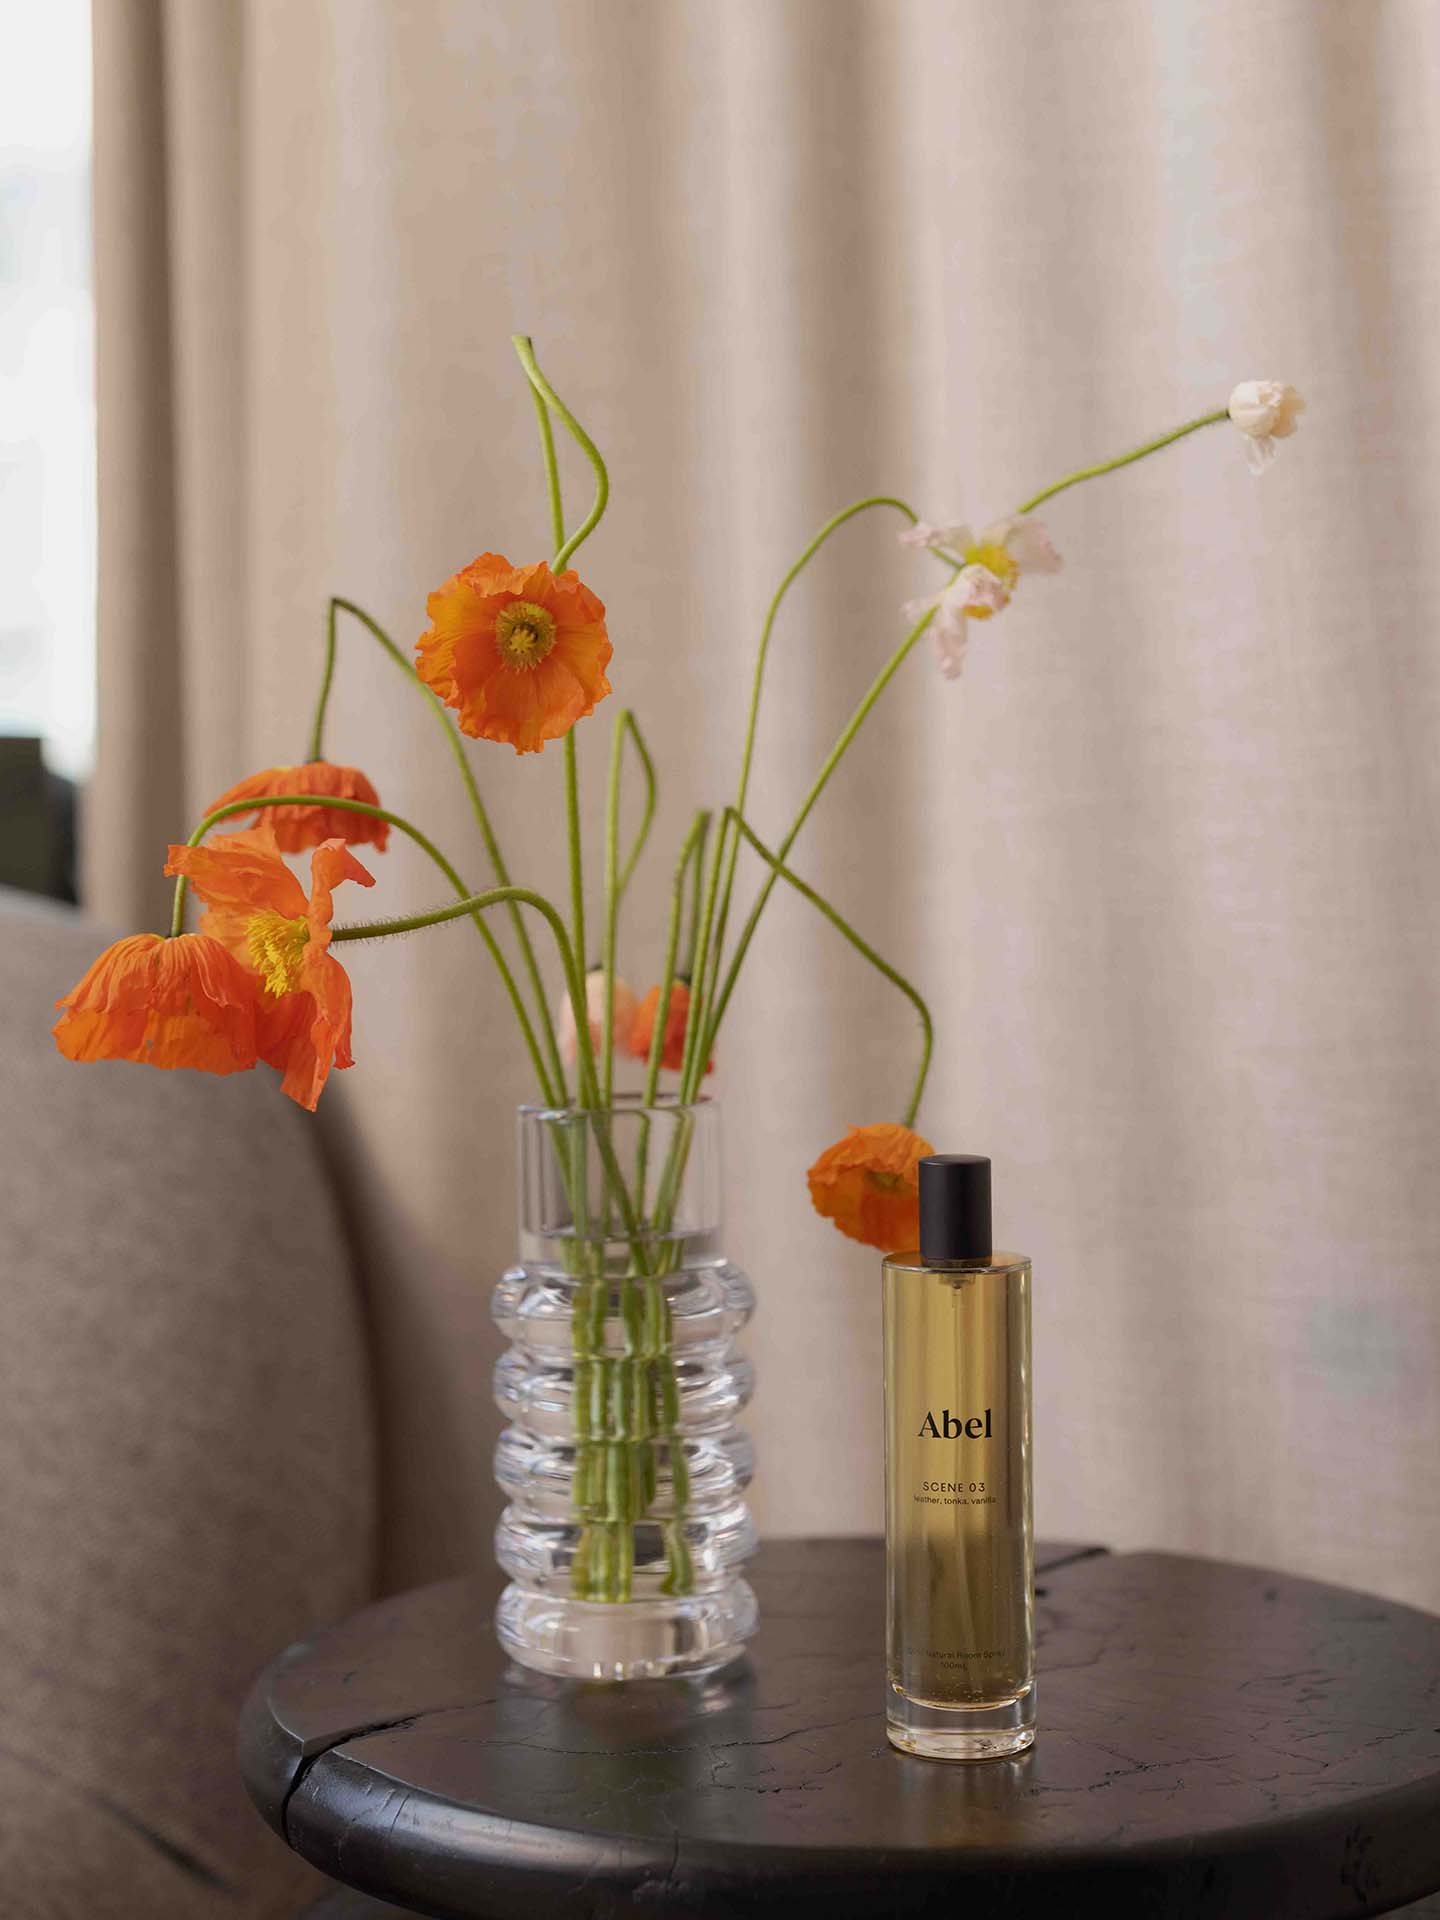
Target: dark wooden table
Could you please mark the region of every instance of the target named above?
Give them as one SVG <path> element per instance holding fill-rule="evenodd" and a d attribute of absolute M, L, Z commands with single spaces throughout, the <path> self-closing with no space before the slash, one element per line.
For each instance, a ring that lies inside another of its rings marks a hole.
<path fill-rule="evenodd" d="M 440 1920 L 606 1920 L 623 1915 L 758 1920 L 815 1913 L 832 1920 L 963 1912 L 967 1920 L 1106 1914 L 1200 1920 L 1321 1920 L 1394 1910 L 1440 1887 L 1440 1620 L 1371 1597 L 1258 1570 L 1162 1554 L 1051 1547 L 1039 1554 L 1039 1740 L 1015 1760 L 956 1766 L 898 1755 L 884 1739 L 882 1549 L 877 1541 L 770 1543 L 754 1566 L 762 1621 L 749 1661 L 710 1681 L 575 1686 L 520 1672 L 502 1658 L 489 1631 L 490 1584 L 458 1579 L 383 1602 L 288 1652 L 258 1681 L 242 1723 L 241 1760 L 256 1805 L 295 1850 L 339 1881 Z M 352 1895 L 335 1896 L 333 1916 L 388 1912 Z"/>

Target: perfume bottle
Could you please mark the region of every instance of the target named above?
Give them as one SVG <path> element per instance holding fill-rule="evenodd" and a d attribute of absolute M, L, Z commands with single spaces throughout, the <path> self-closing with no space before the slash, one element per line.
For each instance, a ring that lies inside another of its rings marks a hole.
<path fill-rule="evenodd" d="M 939 1759 L 974 1760 L 1013 1755 L 1033 1744 L 1035 1727 L 1030 1317 L 1030 1261 L 991 1249 L 991 1161 L 978 1156 L 936 1155 L 919 1162 L 920 1249 L 889 1255 L 883 1265 L 887 1586 L 887 1729 L 890 1742 L 906 1752 Z"/>

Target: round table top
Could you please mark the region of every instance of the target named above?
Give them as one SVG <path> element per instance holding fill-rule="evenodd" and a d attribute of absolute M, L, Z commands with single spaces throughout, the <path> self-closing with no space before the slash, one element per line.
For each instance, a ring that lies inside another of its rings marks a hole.
<path fill-rule="evenodd" d="M 900 1755 L 884 1732 L 882 1544 L 872 1539 L 771 1542 L 754 1563 L 762 1620 L 748 1660 L 711 1680 L 599 1685 L 557 1681 L 510 1666 L 490 1633 L 491 1580 L 458 1579 L 386 1600 L 285 1653 L 257 1683 L 242 1724 L 241 1759 L 256 1804 L 292 1847 L 336 1879 L 440 1919 L 531 1920 L 639 1912 L 659 1916 L 914 1916 L 964 1898 L 967 1920 L 1090 1911 L 1232 1920 L 1310 1920 L 1384 1912 L 1440 1887 L 1440 1620 L 1388 1602 L 1262 1570 L 1164 1554 L 1053 1547 L 1037 1554 L 1040 1734 L 1032 1751 L 1010 1760 L 954 1765 Z"/>

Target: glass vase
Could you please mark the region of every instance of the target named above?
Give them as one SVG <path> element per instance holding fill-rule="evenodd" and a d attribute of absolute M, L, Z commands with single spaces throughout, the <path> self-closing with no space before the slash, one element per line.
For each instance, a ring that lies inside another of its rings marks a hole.
<path fill-rule="evenodd" d="M 509 1502 L 496 1529 L 497 1558 L 510 1580 L 497 1607 L 497 1633 L 508 1654 L 524 1665 L 567 1677 L 614 1680 L 712 1672 L 737 1657 L 756 1625 L 756 1600 L 741 1571 L 757 1542 L 744 1494 L 752 1472 L 752 1446 L 735 1420 L 751 1395 L 753 1371 L 734 1343 L 754 1308 L 750 1282 L 721 1251 L 721 1139 L 719 1105 L 622 1100 L 589 1112 L 524 1107 L 519 1116 L 520 1260 L 500 1280 L 493 1297 L 493 1315 L 509 1343 L 495 1370 L 495 1397 L 506 1422 L 494 1455 L 496 1477 Z"/>

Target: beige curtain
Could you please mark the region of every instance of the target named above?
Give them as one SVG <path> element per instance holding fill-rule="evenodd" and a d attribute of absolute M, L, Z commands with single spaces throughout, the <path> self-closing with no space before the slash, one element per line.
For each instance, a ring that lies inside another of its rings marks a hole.
<path fill-rule="evenodd" d="M 1437 952 L 1440 663 L 1434 628 L 1440 498 L 1440 145 L 1433 111 L 1440 14 L 1427 0 L 1069 0 L 329 0 L 101 0 L 97 7 L 97 223 L 102 441 L 101 754 L 87 815 L 90 898 L 125 924 L 164 913 L 163 850 L 221 785 L 302 752 L 330 591 L 357 597 L 408 644 L 432 586 L 485 546 L 528 559 L 548 545 L 533 418 L 506 336 L 521 328 L 611 459 L 614 504 L 583 565 L 611 611 L 617 698 L 639 708 L 662 769 L 663 836 L 624 928 L 626 972 L 654 977 L 670 852 L 692 807 L 731 792 L 753 645 L 772 585 L 814 526 L 860 493 L 896 489 L 931 516 L 995 517 L 1047 479 L 1217 403 L 1242 376 L 1292 379 L 1311 402 L 1302 431 L 1258 484 L 1228 427 L 1056 503 L 1047 518 L 1068 565 L 979 633 L 959 685 L 917 656 L 864 733 L 794 858 L 935 1001 L 939 1046 L 923 1128 L 940 1147 L 994 1155 L 1002 1236 L 1036 1258 L 1039 1524 L 1047 1533 L 1240 1557 L 1440 1603 Z M 489 1551 L 489 1288 L 513 1247 L 511 1108 L 529 1092 L 520 1049 L 465 927 L 356 954 L 358 1065 L 323 1103 L 366 1253 L 386 1400 L 391 1578 L 437 1575 Z M 812 1216 L 804 1168 L 848 1121 L 894 1116 L 912 1067 L 907 1009 L 795 899 L 776 897 L 722 1049 L 733 1251 L 759 1285 L 756 1512 L 771 1532 L 870 1530 L 880 1522 L 876 1261 Z M 769 676 L 753 816 L 778 834 L 926 576 L 879 520 L 849 528 L 788 605 Z M 416 701 L 362 632 L 347 631 L 329 741 L 482 880 L 463 797 Z M 560 759 L 479 745 L 473 757 L 519 875 L 561 890 Z M 396 849 L 366 910 L 406 910 L 438 898 L 430 872 Z M 592 823 L 609 729 L 604 709 L 579 742 Z"/>

